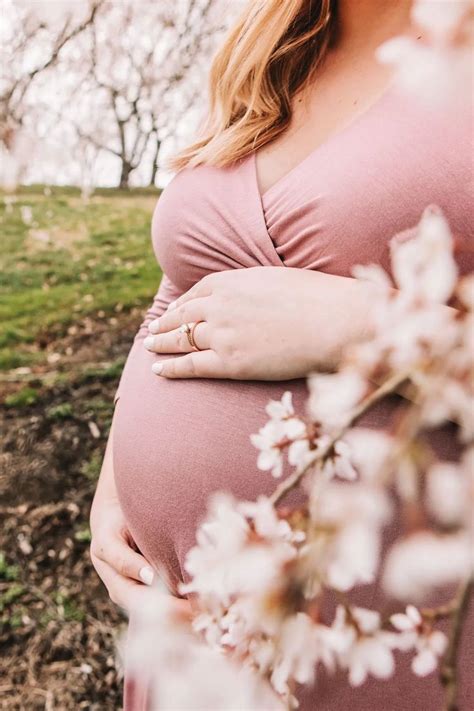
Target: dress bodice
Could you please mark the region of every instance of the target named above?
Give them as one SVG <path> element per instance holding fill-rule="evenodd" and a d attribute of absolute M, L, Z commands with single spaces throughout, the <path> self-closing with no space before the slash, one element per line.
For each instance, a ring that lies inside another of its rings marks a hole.
<path fill-rule="evenodd" d="M 466 240 L 472 235 L 474 211 L 472 196 L 472 104 L 467 96 L 441 110 L 429 109 L 420 101 L 400 94 L 393 85 L 366 111 L 314 150 L 300 163 L 261 196 L 259 192 L 254 152 L 228 168 L 205 166 L 182 170 L 165 189 L 158 202 L 153 219 L 153 243 L 156 257 L 166 275 L 181 292 L 186 290 L 208 273 L 228 269 L 271 265 L 314 269 L 349 277 L 353 264 L 377 262 L 388 268 L 389 240 L 393 235 L 416 224 L 426 206 L 435 203 L 443 209 L 454 232 Z"/>

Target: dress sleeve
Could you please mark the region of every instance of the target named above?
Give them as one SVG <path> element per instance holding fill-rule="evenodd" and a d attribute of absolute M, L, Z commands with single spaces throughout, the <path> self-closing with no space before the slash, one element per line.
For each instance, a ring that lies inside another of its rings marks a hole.
<path fill-rule="evenodd" d="M 163 314 L 170 303 L 179 297 L 182 293 L 171 281 L 166 275 L 163 275 L 158 290 L 150 307 L 146 312 L 142 322 L 139 327 L 128 355 L 114 398 L 114 406 L 120 397 L 121 388 L 125 379 L 127 370 L 133 366 L 136 351 L 143 349 L 143 340 L 148 334 L 148 326 L 151 321 Z"/>

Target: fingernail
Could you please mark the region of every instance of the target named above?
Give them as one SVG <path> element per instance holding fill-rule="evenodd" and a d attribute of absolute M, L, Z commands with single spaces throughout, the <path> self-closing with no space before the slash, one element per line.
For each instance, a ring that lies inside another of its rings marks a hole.
<path fill-rule="evenodd" d="M 153 349 L 155 338 L 154 340 L 154 336 L 147 336 L 144 340 L 144 342 L 143 343 L 145 348 L 149 349 Z"/>
<path fill-rule="evenodd" d="M 148 566 L 144 566 L 146 567 L 141 568 L 139 572 L 139 576 L 143 583 L 147 585 L 152 585 L 154 577 L 154 573 L 152 569 Z"/>
<path fill-rule="evenodd" d="M 157 319 L 149 323 L 148 330 L 153 334 L 157 334 L 159 331 L 159 319 Z"/>
<path fill-rule="evenodd" d="M 153 373 L 157 374 L 157 375 L 161 374 L 161 373 L 163 369 L 163 364 L 161 363 L 155 363 L 152 365 L 152 369 Z"/>
<path fill-rule="evenodd" d="M 176 308 L 176 301 L 173 301 L 172 303 L 171 301 L 167 308 L 167 310 L 174 310 L 172 309 Z"/>

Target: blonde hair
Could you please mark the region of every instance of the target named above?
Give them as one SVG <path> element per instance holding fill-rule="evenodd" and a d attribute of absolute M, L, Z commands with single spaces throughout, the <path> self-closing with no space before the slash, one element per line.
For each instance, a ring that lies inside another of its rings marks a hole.
<path fill-rule="evenodd" d="M 310 83 L 334 35 L 337 0 L 251 0 L 214 59 L 210 74 L 210 104 L 208 117 L 198 140 L 186 148 L 169 162 L 170 167 L 176 169 L 203 164 L 226 166 L 264 145 L 282 133 L 288 125 L 291 117 L 291 100 L 298 91 Z"/>

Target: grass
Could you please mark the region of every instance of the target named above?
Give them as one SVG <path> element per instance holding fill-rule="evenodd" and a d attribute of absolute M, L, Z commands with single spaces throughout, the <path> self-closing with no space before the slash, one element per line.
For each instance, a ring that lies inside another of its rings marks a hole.
<path fill-rule="evenodd" d="M 4 401 L 5 407 L 19 408 L 28 407 L 37 404 L 40 398 L 38 390 L 26 386 L 17 392 L 5 397 Z"/>
<path fill-rule="evenodd" d="M 63 420 L 69 418 L 73 415 L 73 409 L 72 404 L 68 402 L 64 402 L 54 406 L 49 407 L 46 412 L 46 416 L 50 419 L 55 420 Z"/>
<path fill-rule="evenodd" d="M 13 565 L 8 563 L 4 552 L 0 550 L 0 580 L 13 581 L 17 580 L 18 574 L 18 565 Z"/>
<path fill-rule="evenodd" d="M 25 587 L 18 583 L 12 583 L 7 589 L 7 590 L 0 595 L 0 613 L 3 613 L 6 608 L 10 606 L 13 602 L 17 601 L 25 592 Z"/>
<path fill-rule="evenodd" d="M 87 382 L 94 381 L 98 379 L 102 381 L 109 380 L 115 380 L 120 376 L 125 362 L 125 358 L 119 358 L 109 365 L 104 367 L 89 367 L 85 369 L 80 377 L 80 382 Z"/>
<path fill-rule="evenodd" d="M 13 197 L 0 193 L 0 371 L 44 361 L 45 355 L 34 346 L 43 333 L 63 334 L 74 321 L 87 316 L 112 315 L 118 310 L 145 306 L 155 292 L 161 276 L 152 251 L 150 239 L 150 222 L 158 191 L 141 189 L 126 191 L 101 189 L 85 203 L 76 188 L 30 186 L 23 188 Z"/>
<path fill-rule="evenodd" d="M 100 472 L 102 464 L 103 456 L 102 452 L 94 452 L 89 460 L 84 461 L 80 468 L 80 473 L 87 479 L 92 482 L 97 482 Z"/>

